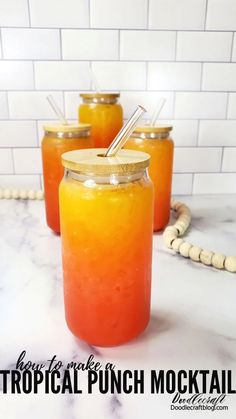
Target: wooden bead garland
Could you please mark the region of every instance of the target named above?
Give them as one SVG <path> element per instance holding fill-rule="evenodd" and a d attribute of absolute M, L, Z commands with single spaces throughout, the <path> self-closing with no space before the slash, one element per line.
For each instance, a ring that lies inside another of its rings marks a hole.
<path fill-rule="evenodd" d="M 213 252 L 209 250 L 203 249 L 198 246 L 193 245 L 189 243 L 178 237 L 184 235 L 190 224 L 191 220 L 191 213 L 189 208 L 184 204 L 178 201 L 172 200 L 171 204 L 171 208 L 177 215 L 177 219 L 175 223 L 171 226 L 166 227 L 163 233 L 163 240 L 167 247 L 172 249 L 182 255 L 183 257 L 188 258 L 196 262 L 200 262 L 208 266 L 212 266 L 218 269 L 224 269 L 230 272 L 236 273 L 236 256 L 226 256 L 222 254 Z"/>
<path fill-rule="evenodd" d="M 28 190 L 22 190 L 12 189 L 14 190 L 6 189 L 0 189 L 0 199 L 21 199 L 25 200 L 28 199 L 35 200 L 33 199 L 39 200 L 43 200 L 44 198 L 44 192 L 41 190 L 36 191 L 32 190 L 26 191 Z"/>
<path fill-rule="evenodd" d="M 191 213 L 189 208 L 184 204 L 178 201 L 172 200 L 171 205 L 171 209 L 177 213 L 177 221 L 171 226 L 166 227 L 163 233 L 163 239 L 168 248 L 170 248 L 179 253 L 185 258 L 189 258 L 194 261 L 197 261 L 209 266 L 211 265 L 218 269 L 225 269 L 230 272 L 236 273 L 236 256 L 226 256 L 222 254 L 203 249 L 198 246 L 195 246 L 177 237 L 184 235 L 191 222 Z M 0 189 L 0 199 L 19 199 L 44 200 L 44 192 L 41 190 L 36 191 L 32 190 Z"/>

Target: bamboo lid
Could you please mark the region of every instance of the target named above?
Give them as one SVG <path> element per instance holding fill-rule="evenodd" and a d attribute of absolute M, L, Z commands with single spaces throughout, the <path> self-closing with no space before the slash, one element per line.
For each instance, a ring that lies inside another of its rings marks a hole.
<path fill-rule="evenodd" d="M 87 149 L 70 151 L 62 154 L 62 165 L 67 169 L 79 172 L 93 174 L 97 174 L 101 175 L 135 173 L 148 167 L 150 159 L 150 156 L 146 153 L 133 150 L 123 149 L 118 151 L 116 155 L 111 157 L 103 157 L 107 149 L 103 148 L 96 149 Z"/>
<path fill-rule="evenodd" d="M 64 133 L 78 133 L 92 129 L 90 124 L 86 124 L 80 123 L 82 124 L 64 124 L 44 125 L 43 127 L 45 131 L 55 133 L 59 133 L 57 132 Z"/>
<path fill-rule="evenodd" d="M 106 92 L 108 93 L 100 92 L 101 93 L 95 92 L 91 92 L 89 93 L 81 93 L 80 96 L 81 97 L 85 99 L 91 99 L 95 98 L 100 99 L 100 98 L 115 99 L 119 97 L 120 97 L 120 93 L 112 93 Z"/>
<path fill-rule="evenodd" d="M 170 132 L 173 128 L 172 126 L 168 125 L 150 126 L 146 125 L 148 126 L 139 126 L 135 128 L 134 132 L 137 133 L 166 133 Z"/>

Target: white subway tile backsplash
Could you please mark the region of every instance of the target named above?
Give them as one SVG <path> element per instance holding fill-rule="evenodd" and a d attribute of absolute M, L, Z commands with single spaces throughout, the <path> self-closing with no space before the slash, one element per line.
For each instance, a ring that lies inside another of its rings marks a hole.
<path fill-rule="evenodd" d="M 6 29 L 2 29 L 2 34 L 3 54 L 5 59 L 60 59 L 60 39 L 59 30 L 53 29 L 21 29 L 8 28 Z"/>
<path fill-rule="evenodd" d="M 14 27 L 25 27 L 29 26 L 28 4 L 27 0 L 0 0 L 0 26 L 5 27 L 9 27 L 7 26 Z"/>
<path fill-rule="evenodd" d="M 183 30 L 187 29 L 194 30 L 204 29 L 205 12 L 206 4 L 206 0 L 149 0 L 149 27 L 152 29 L 174 29 Z"/>
<path fill-rule="evenodd" d="M 206 29 L 215 30 L 236 30 L 236 4 L 235 0 L 208 0 L 207 16 L 206 25 Z"/>
<path fill-rule="evenodd" d="M 227 93 L 189 92 L 176 92 L 175 111 L 175 118 L 184 119 L 224 119 L 226 114 L 227 100 Z"/>
<path fill-rule="evenodd" d="M 226 147 L 224 150 L 223 156 L 222 171 L 225 172 L 236 172 L 236 139 L 235 142 L 235 147 Z"/>
<path fill-rule="evenodd" d="M 230 61 L 231 48 L 232 40 L 232 32 L 202 32 L 187 31 L 183 32 L 179 32 L 177 38 L 177 60 L 184 61 Z"/>
<path fill-rule="evenodd" d="M 232 56 L 232 61 L 235 62 L 236 60 L 236 35 L 234 32 L 233 41 Z"/>
<path fill-rule="evenodd" d="M 89 5 L 88 7 L 89 0 L 58 0 L 29 0 L 31 21 L 31 25 L 34 27 L 64 27 L 83 28 L 89 26 Z"/>
<path fill-rule="evenodd" d="M 226 120 L 224 121 L 216 120 L 210 121 L 200 121 L 199 140 L 199 145 L 202 146 L 236 146 L 236 121 Z"/>
<path fill-rule="evenodd" d="M 192 193 L 192 187 L 193 175 L 191 174 L 178 174 L 174 173 L 173 175 L 172 188 L 172 195 L 187 195 Z"/>
<path fill-rule="evenodd" d="M 146 70 L 145 63 L 139 62 L 120 62 L 93 62 L 92 67 L 97 79 L 101 89 L 108 90 L 140 90 L 145 89 L 146 79 Z"/>
<path fill-rule="evenodd" d="M 31 62 L 25 61 L 10 61 L 0 60 L 0 89 L 9 90 L 16 90 L 33 89 L 34 85 L 33 74 L 33 66 Z"/>
<path fill-rule="evenodd" d="M 230 93 L 229 95 L 228 112 L 228 118 L 231 119 L 236 119 L 236 93 Z"/>
<path fill-rule="evenodd" d="M 166 102 L 159 116 L 158 124 L 173 124 L 171 135 L 175 144 L 175 158 L 173 184 L 173 194 L 187 194 L 194 193 L 219 193 L 236 192 L 236 0 L 29 0 L 0 0 L 0 104 L 0 187 L 40 189 L 42 168 L 40 148 L 44 124 L 57 122 L 55 115 L 45 98 L 51 93 L 69 121 L 77 122 L 80 100 L 79 93 L 92 89 L 90 65 L 102 90 L 121 92 L 120 102 L 123 106 L 125 120 L 130 116 L 138 104 L 148 109 L 140 125 L 149 121 L 160 99 L 164 97 Z"/>
<path fill-rule="evenodd" d="M 11 174 L 13 175 L 0 175 L 0 188 L 21 189 L 37 190 L 41 188 L 40 183 L 40 176 L 38 175 L 31 175 L 33 174 L 27 175 L 17 175 Z"/>
<path fill-rule="evenodd" d="M 23 149 L 15 149 L 13 150 L 13 154 L 15 173 L 18 174 L 41 174 L 42 172 L 41 153 L 41 149 L 39 148 L 25 148 Z"/>
<path fill-rule="evenodd" d="M 220 171 L 221 160 L 222 156 L 222 148 L 215 148 L 185 147 L 187 148 L 181 147 L 183 148 L 176 148 L 174 158 L 174 172 L 181 173 L 209 172 L 216 172 Z"/>
<path fill-rule="evenodd" d="M 167 31 L 121 31 L 120 45 L 120 59 L 123 60 L 174 60 L 175 56 L 175 46 L 176 36 L 175 32 Z"/>
<path fill-rule="evenodd" d="M 207 63 L 203 65 L 203 90 L 214 91 L 236 91 L 236 64 L 214 63 Z"/>
<path fill-rule="evenodd" d="M 2 59 L 2 45 L 1 47 L 2 43 L 1 32 L 0 30 L 0 59 Z"/>
<path fill-rule="evenodd" d="M 147 18 L 147 8 L 148 0 L 98 0 L 90 0 L 91 22 L 91 27 L 96 28 L 146 28 Z"/>
<path fill-rule="evenodd" d="M 63 59 L 68 60 L 74 59 L 81 60 L 114 60 L 118 59 L 118 31 L 112 30 L 109 31 L 105 30 L 72 30 L 66 29 L 62 31 L 62 53 Z"/>
<path fill-rule="evenodd" d="M 33 121 L 15 121 L 9 120 L 7 121 L 0 121 L 0 147 L 32 147 L 37 145 L 37 138 L 36 123 Z"/>
<path fill-rule="evenodd" d="M 8 118 L 8 112 L 7 97 L 7 93 L 5 92 L 0 92 L 0 120 Z"/>
<path fill-rule="evenodd" d="M 219 194 L 236 193 L 236 173 L 216 173 L 212 174 L 195 174 L 194 177 L 193 190 L 193 194 Z"/>
<path fill-rule="evenodd" d="M 78 117 L 78 107 L 79 105 L 82 101 L 79 95 L 79 94 L 78 90 L 77 92 L 66 92 L 64 93 L 65 99 L 65 113 L 67 118 L 70 119 L 77 119 Z"/>
<path fill-rule="evenodd" d="M 10 148 L 6 149 L 1 149 L 0 156 L 0 169 L 2 174 L 8 174 L 13 173 L 13 167 L 12 152 Z"/>
<path fill-rule="evenodd" d="M 55 92 L 49 91 L 41 92 L 37 92 L 9 92 L 8 95 L 9 106 L 10 118 L 15 119 L 54 119 L 55 115 L 49 104 L 46 99 L 47 96 L 51 94 L 57 103 L 60 108 L 63 109 L 63 96 L 61 92 Z"/>
<path fill-rule="evenodd" d="M 165 104 L 158 118 L 165 118 L 165 119 L 173 117 L 173 93 L 169 92 L 137 92 L 133 92 L 130 91 L 126 92 L 121 92 L 120 101 L 124 109 L 124 117 L 126 118 L 130 117 L 132 113 L 135 109 L 138 104 L 144 107 L 148 111 L 144 116 L 145 119 L 150 119 L 156 108 L 161 98 L 165 98 L 166 100 Z"/>
<path fill-rule="evenodd" d="M 172 132 L 171 130 L 171 135 L 174 141 L 175 145 L 175 146 L 179 147 L 188 146 L 196 146 L 197 144 L 198 128 L 198 121 L 196 120 L 174 120 L 162 121 L 161 119 L 160 124 L 169 124 L 174 127 L 173 128 Z"/>
<path fill-rule="evenodd" d="M 148 89 L 153 90 L 197 90 L 200 88 L 201 74 L 201 63 L 190 63 L 168 62 L 153 62 L 149 63 L 148 70 Z"/>
<path fill-rule="evenodd" d="M 65 61 L 40 61 L 35 63 L 35 77 L 36 89 L 42 90 L 45 89 L 53 89 L 57 90 L 68 89 L 88 89 L 90 85 L 89 62 Z"/>

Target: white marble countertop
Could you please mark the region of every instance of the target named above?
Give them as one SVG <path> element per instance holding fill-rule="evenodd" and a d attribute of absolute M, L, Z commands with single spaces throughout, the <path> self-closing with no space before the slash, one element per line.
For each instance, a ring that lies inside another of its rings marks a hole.
<path fill-rule="evenodd" d="M 13 369 L 21 350 L 27 350 L 26 358 L 38 363 L 48 359 L 56 354 L 58 359 L 66 363 L 72 360 L 85 361 L 92 353 L 100 363 L 113 362 L 117 369 L 124 370 L 144 369 L 147 376 L 151 370 L 227 369 L 232 371 L 236 385 L 236 275 L 204 266 L 185 259 L 164 247 L 161 235 L 154 236 L 152 304 L 152 318 L 149 326 L 142 336 L 129 344 L 114 348 L 94 348 L 74 338 L 66 327 L 63 308 L 60 238 L 52 234 L 46 226 L 44 218 L 44 202 L 28 201 L 12 201 L 0 200 L 0 223 L 1 227 L 0 244 L 0 369 Z M 62 395 L 44 394 L 8 395 L 0 394 L 0 419 L 122 419 L 141 418 L 154 419 L 214 417 L 222 419 L 236 417 L 236 395 L 227 396 L 228 411 L 219 412 L 179 411 L 170 411 L 170 404 L 173 397 L 169 394 L 151 394 L 148 385 L 144 394 L 131 395 L 121 394 L 102 394 L 97 390 L 91 395 L 84 394 Z M 236 253 L 236 196 L 223 196 L 183 197 L 182 201 L 189 205 L 193 214 L 192 226 L 188 234 L 189 241 L 209 249 L 231 255 Z"/>

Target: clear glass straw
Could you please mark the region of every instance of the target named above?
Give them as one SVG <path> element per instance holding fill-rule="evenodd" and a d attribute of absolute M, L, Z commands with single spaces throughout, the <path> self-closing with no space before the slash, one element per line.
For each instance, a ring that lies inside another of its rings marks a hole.
<path fill-rule="evenodd" d="M 50 95 L 46 97 L 51 107 L 57 116 L 60 121 L 62 125 L 68 125 L 68 122 L 64 115 L 53 98 L 52 95 Z"/>
<path fill-rule="evenodd" d="M 160 99 L 156 108 L 154 112 L 150 122 L 150 126 L 155 126 L 155 124 L 166 101 L 166 99 L 164 98 L 160 98 Z"/>
<path fill-rule="evenodd" d="M 135 127 L 140 117 L 147 111 L 141 106 L 139 104 L 136 110 L 127 122 L 122 128 L 113 141 L 110 145 L 105 154 L 105 157 L 109 157 L 113 156 L 120 150 L 134 130 Z"/>
<path fill-rule="evenodd" d="M 90 69 L 90 75 L 92 83 L 93 88 L 94 88 L 96 93 L 101 93 L 101 89 L 97 79 L 95 75 L 95 74 L 91 68 Z"/>

